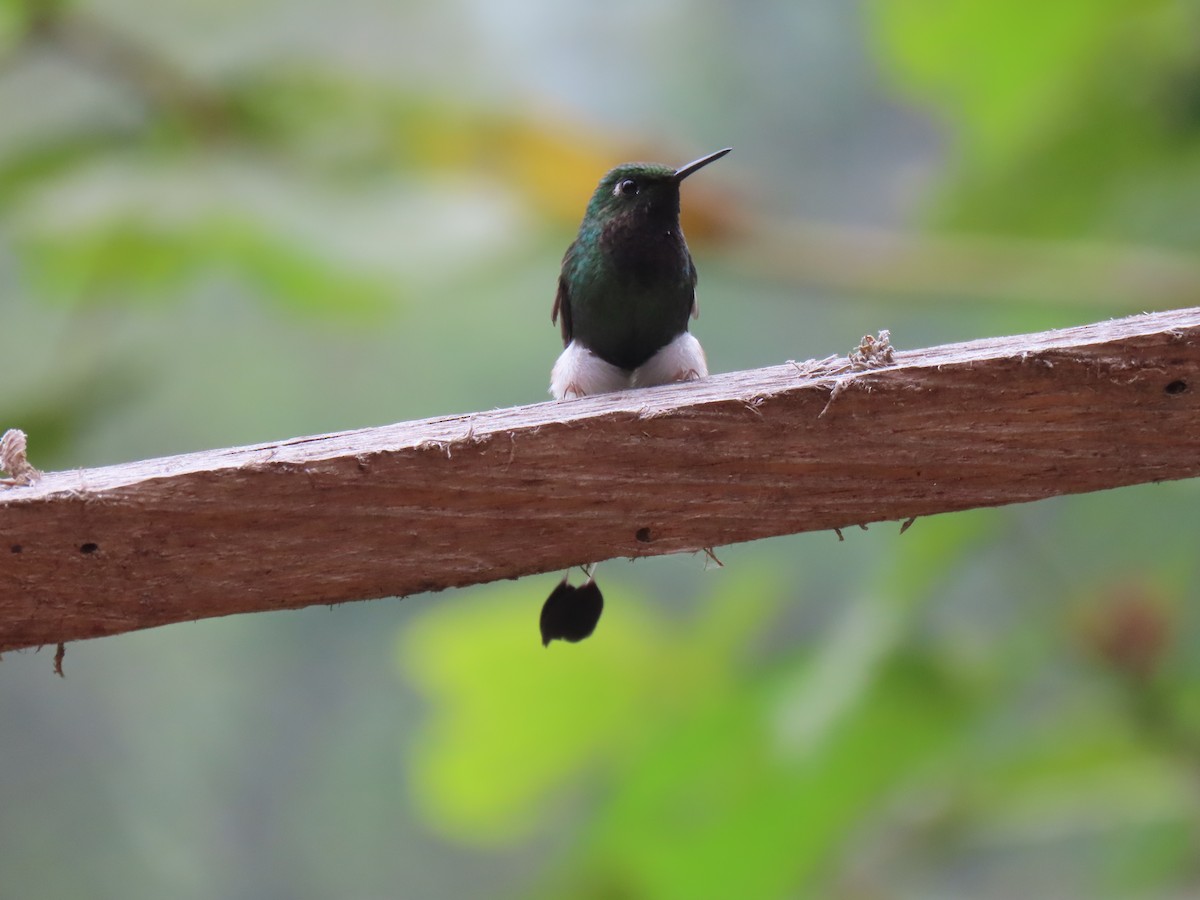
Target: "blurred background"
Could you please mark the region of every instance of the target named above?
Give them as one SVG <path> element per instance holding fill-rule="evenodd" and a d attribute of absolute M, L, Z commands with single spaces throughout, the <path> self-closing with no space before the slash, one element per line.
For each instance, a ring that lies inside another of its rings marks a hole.
<path fill-rule="evenodd" d="M 88 466 L 543 400 L 559 340 L 548 319 L 560 260 L 599 175 L 629 158 L 681 163 L 731 143 L 735 152 L 685 185 L 685 227 L 701 273 L 699 334 L 716 372 L 849 352 L 863 334 L 887 327 L 899 349 L 1069 325 L 1197 303 L 1200 284 L 1200 3 L 1171 0 L 807 0 L 785 3 L 649 0 L 600 4 L 466 0 L 0 0 L 0 426 L 27 430 L 32 463 L 46 469 Z M 1186 897 L 1200 895 L 1200 634 L 1195 482 L 1177 482 L 921 520 L 901 537 L 895 523 L 721 548 L 722 570 L 693 555 L 603 565 L 608 611 L 590 642 L 541 649 L 536 617 L 558 574 L 430 596 L 205 621 L 68 646 L 64 681 L 53 676 L 52 651 L 9 653 L 0 662 L 0 886 L 3 897 L 346 898 Z"/>

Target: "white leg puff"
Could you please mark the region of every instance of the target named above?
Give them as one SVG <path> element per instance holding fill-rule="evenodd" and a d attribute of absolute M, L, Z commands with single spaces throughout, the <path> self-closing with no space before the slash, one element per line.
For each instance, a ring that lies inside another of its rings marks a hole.
<path fill-rule="evenodd" d="M 600 358 L 573 340 L 562 353 L 554 365 L 551 375 L 550 393 L 556 399 L 571 399 L 583 396 L 622 390 L 631 387 L 631 375 L 626 371 Z"/>
<path fill-rule="evenodd" d="M 708 375 L 706 358 L 699 341 L 688 332 L 684 332 L 657 352 L 652 358 L 634 371 L 632 381 L 633 387 L 643 387 L 696 380 Z"/>

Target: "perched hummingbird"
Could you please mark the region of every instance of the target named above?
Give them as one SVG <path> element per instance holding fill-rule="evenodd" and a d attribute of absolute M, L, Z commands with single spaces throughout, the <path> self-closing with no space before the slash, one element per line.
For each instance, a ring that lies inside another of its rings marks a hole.
<path fill-rule="evenodd" d="M 707 375 L 707 362 L 699 342 L 688 331 L 689 318 L 699 315 L 695 295 L 697 272 L 680 227 L 680 183 L 687 176 L 730 152 L 728 147 L 676 169 L 661 164 L 627 163 L 610 170 L 601 180 L 588 205 L 577 236 L 564 255 L 551 321 L 559 321 L 565 348 L 552 369 L 550 392 L 558 400 L 630 388 L 693 380 Z M 565 577 L 545 601 L 539 623 L 544 646 L 557 639 L 575 642 L 592 635 L 605 604 L 600 590 L 591 575 L 584 584 L 573 588 Z"/>
<path fill-rule="evenodd" d="M 698 340 L 688 332 L 688 318 L 699 316 L 695 295 L 697 272 L 679 225 L 681 180 L 730 152 L 728 147 L 675 169 L 661 164 L 629 163 L 615 167 L 602 178 L 588 205 L 577 236 L 564 255 L 551 321 L 559 321 L 565 348 L 552 369 L 550 392 L 557 400 L 630 388 L 693 380 L 707 375 L 706 359 Z"/>

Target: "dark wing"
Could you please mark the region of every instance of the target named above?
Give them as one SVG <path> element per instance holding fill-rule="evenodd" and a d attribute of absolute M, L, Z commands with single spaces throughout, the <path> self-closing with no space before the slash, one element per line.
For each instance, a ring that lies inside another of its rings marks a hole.
<path fill-rule="evenodd" d="M 551 321 L 556 324 L 561 314 L 561 331 L 564 347 L 568 345 L 572 339 L 573 333 L 570 294 L 565 274 L 568 268 L 576 244 L 572 243 L 564 256 L 562 273 L 560 273 L 557 290 L 552 310 Z"/>
<path fill-rule="evenodd" d="M 696 292 L 696 288 L 698 281 L 698 272 L 691 257 L 689 251 L 688 256 L 688 264 L 690 271 L 690 279 L 692 291 L 692 302 L 689 316 L 693 319 L 698 319 L 700 315 L 700 311 Z"/>
<path fill-rule="evenodd" d="M 560 275 L 557 291 L 553 305 L 551 319 L 552 323 L 557 323 L 561 314 L 561 331 L 564 347 L 570 343 L 573 332 L 569 292 L 565 277 Z"/>

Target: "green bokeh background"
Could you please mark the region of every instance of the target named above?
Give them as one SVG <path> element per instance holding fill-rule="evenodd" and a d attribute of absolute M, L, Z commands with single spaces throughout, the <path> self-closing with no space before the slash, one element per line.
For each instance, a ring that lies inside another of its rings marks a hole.
<path fill-rule="evenodd" d="M 33 463 L 45 468 L 87 466 L 542 400 L 559 340 L 548 319 L 559 260 L 597 177 L 631 157 L 678 163 L 731 143 L 736 152 L 686 185 L 685 224 L 701 274 L 699 335 L 717 372 L 848 352 L 863 334 L 887 327 L 900 348 L 1054 327 L 1197 302 L 1200 280 L 1200 4 L 1162 0 L 807 0 L 789 4 L 662 1 L 589 5 L 516 2 L 0 0 L 0 426 L 27 430 Z M 901 537 L 892 523 L 721 548 L 722 570 L 696 556 L 603 565 L 607 612 L 591 641 L 540 648 L 536 614 L 558 575 L 426 596 L 186 624 L 69 646 L 61 681 L 48 651 L 7 654 L 0 663 L 0 897 L 503 897 L 696 898 L 1186 897 L 1200 894 L 1200 644 L 1196 483 L 1180 482 L 920 520 Z"/>

